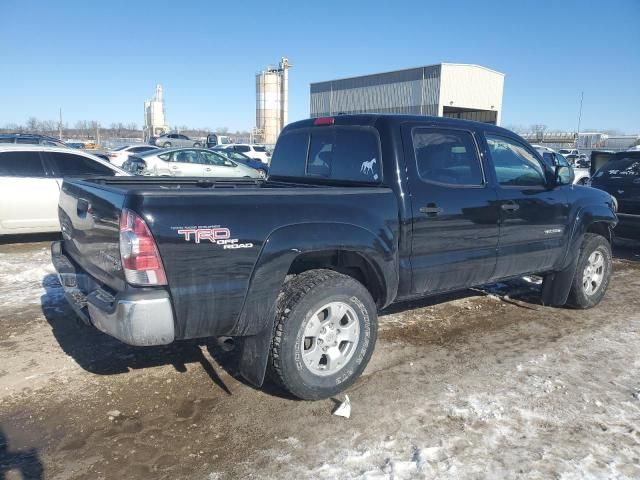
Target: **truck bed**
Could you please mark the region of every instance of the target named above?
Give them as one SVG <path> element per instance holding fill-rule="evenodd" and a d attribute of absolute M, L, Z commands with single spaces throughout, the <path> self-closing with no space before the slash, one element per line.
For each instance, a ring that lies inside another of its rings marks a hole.
<path fill-rule="evenodd" d="M 387 260 L 395 265 L 399 232 L 398 208 L 395 194 L 385 186 L 350 186 L 309 184 L 272 180 L 268 181 L 241 179 L 163 178 L 112 177 L 64 181 L 59 205 L 65 253 L 87 272 L 110 294 L 131 290 L 124 277 L 120 263 L 119 238 L 120 213 L 126 208 L 143 217 L 154 237 L 164 265 L 176 319 L 176 339 L 246 333 L 249 326 L 239 320 L 241 313 L 261 308 L 259 295 L 252 303 L 246 299 L 250 281 L 260 285 L 251 290 L 255 294 L 263 285 L 267 291 L 283 279 L 272 277 L 255 280 L 257 262 L 275 262 L 279 256 L 296 251 L 344 247 L 360 250 L 377 241 L 390 253 Z M 207 231 L 220 228 L 228 233 L 228 243 L 197 238 L 194 232 Z M 327 234 L 334 239 L 333 245 L 327 241 Z"/>

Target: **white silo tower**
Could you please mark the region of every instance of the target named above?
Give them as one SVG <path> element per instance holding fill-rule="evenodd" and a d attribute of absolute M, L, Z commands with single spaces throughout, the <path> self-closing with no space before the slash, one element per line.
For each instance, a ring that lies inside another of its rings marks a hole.
<path fill-rule="evenodd" d="M 256 125 L 259 137 L 261 142 L 267 144 L 274 144 L 281 130 L 286 124 L 288 120 L 288 70 L 290 66 L 288 59 L 283 57 L 277 67 L 268 67 L 264 70 L 256 75 Z"/>
<path fill-rule="evenodd" d="M 161 84 L 156 84 L 155 95 L 151 100 L 144 101 L 144 132 L 145 140 L 148 140 L 152 136 L 156 136 L 168 131 L 168 126 L 166 125 L 164 101 L 163 96 L 163 89 Z"/>

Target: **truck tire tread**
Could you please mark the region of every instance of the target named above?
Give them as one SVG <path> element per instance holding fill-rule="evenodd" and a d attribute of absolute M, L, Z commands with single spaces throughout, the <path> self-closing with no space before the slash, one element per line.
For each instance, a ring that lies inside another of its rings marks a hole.
<path fill-rule="evenodd" d="M 313 269 L 297 275 L 285 284 L 278 298 L 273 333 L 273 337 L 270 351 L 267 378 L 281 388 L 300 398 L 307 399 L 316 399 L 325 398 L 331 395 L 326 395 L 315 392 L 302 392 L 300 388 L 288 381 L 283 369 L 282 358 L 283 353 L 282 346 L 286 326 L 290 319 L 290 315 L 298 303 L 313 290 L 328 282 L 333 283 L 356 284 L 362 287 L 363 294 L 369 295 L 364 286 L 351 277 L 329 269 Z M 346 381 L 341 389 L 350 386 L 358 375 L 354 375 L 352 379 Z M 364 365 L 366 365 L 373 349 L 371 348 Z M 373 333 L 372 347 L 375 343 L 375 333 Z M 373 323 L 377 329 L 377 317 Z M 373 300 L 369 296 L 371 304 L 375 307 Z"/>

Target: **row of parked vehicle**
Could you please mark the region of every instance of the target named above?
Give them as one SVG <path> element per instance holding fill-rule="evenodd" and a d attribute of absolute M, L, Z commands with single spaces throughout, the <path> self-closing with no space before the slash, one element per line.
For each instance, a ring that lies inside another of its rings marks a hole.
<path fill-rule="evenodd" d="M 266 178 L 269 167 L 269 156 L 260 151 L 261 146 L 231 144 L 217 145 L 213 149 L 199 148 L 168 148 L 147 144 L 126 145 L 107 151 L 88 151 L 70 146 L 55 138 L 44 135 L 15 133 L 0 135 L 0 235 L 52 232 L 60 230 L 57 207 L 59 194 L 64 178 L 83 178 L 113 176 L 146 175 L 189 177 Z M 253 159 L 243 152 L 247 146 L 250 154 L 255 147 L 257 155 Z"/>

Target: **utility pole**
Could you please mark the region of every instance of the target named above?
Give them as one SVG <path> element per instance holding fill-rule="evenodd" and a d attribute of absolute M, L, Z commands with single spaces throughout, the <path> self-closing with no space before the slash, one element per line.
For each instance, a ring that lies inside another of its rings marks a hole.
<path fill-rule="evenodd" d="M 59 130 L 59 140 L 62 141 L 62 111 L 60 107 L 59 109 L 59 126 L 58 124 Z"/>
<path fill-rule="evenodd" d="M 578 147 L 579 134 L 580 132 L 581 120 L 583 104 L 584 93 L 582 90 L 581 95 L 578 122 L 576 138 L 576 142 L 575 146 L 577 150 Z"/>

